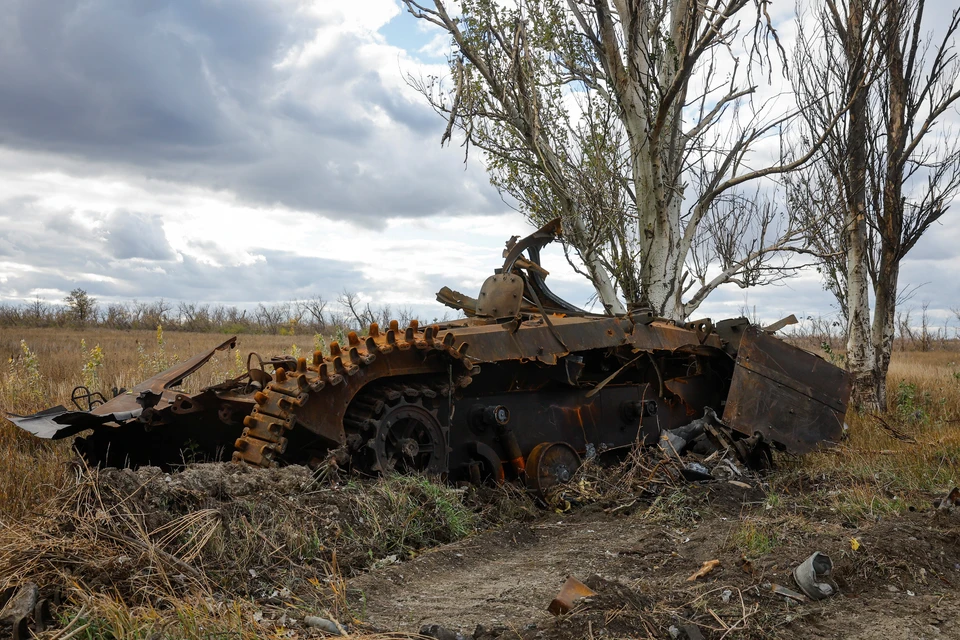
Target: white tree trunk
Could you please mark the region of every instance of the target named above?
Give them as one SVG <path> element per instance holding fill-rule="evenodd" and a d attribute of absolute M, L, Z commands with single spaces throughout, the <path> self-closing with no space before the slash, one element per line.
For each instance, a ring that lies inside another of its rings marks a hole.
<path fill-rule="evenodd" d="M 862 214 L 851 220 L 848 214 L 847 289 L 848 315 L 847 367 L 853 378 L 853 405 L 862 411 L 875 411 L 878 407 L 875 372 L 876 362 L 874 344 L 872 339 L 869 297 L 869 279 L 867 269 L 866 240 L 866 224 Z"/>
<path fill-rule="evenodd" d="M 899 263 L 892 261 L 890 265 L 881 264 L 880 276 L 875 291 L 875 306 L 872 330 L 872 341 L 876 360 L 875 364 L 876 376 L 876 399 L 880 410 L 886 410 L 888 406 L 887 386 L 886 382 L 892 353 L 895 334 L 895 320 L 896 302 L 899 272 Z"/>
<path fill-rule="evenodd" d="M 641 263 L 640 272 L 643 300 L 656 314 L 676 320 L 684 319 L 679 284 L 686 258 L 678 238 L 681 233 L 681 211 L 682 197 L 674 192 L 678 187 L 673 169 L 669 164 L 670 154 L 678 151 L 672 147 L 681 135 L 682 121 L 677 116 L 682 97 L 671 107 L 662 123 L 651 122 L 648 114 L 656 113 L 659 103 L 643 96 L 650 93 L 643 85 L 652 83 L 646 63 L 649 51 L 633 51 L 636 73 L 630 74 L 626 93 L 630 107 L 624 118 L 629 137 L 639 225 L 638 233 L 641 247 Z M 669 0 L 669 15 L 672 46 L 668 48 L 668 61 L 660 67 L 658 82 L 661 88 L 669 86 L 680 65 L 677 45 L 684 37 L 682 30 L 687 23 L 690 0 Z M 645 33 L 637 44 L 649 48 L 649 34 Z M 621 10 L 621 18 L 628 17 Z"/>
<path fill-rule="evenodd" d="M 596 252 L 587 250 L 581 252 L 584 262 L 598 295 L 599 299 L 607 314 L 614 315 L 621 315 L 627 312 L 616 291 L 615 287 L 609 274 Z M 583 237 L 587 235 L 581 216 L 572 216 L 577 233 Z"/>

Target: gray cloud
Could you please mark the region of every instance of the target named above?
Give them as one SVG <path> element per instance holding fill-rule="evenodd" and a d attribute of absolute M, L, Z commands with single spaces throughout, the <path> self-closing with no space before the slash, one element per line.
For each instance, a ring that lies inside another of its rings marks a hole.
<path fill-rule="evenodd" d="M 135 258 L 154 261 L 175 259 L 175 254 L 166 237 L 160 216 L 118 211 L 108 216 L 106 222 L 106 239 L 114 258 L 127 259 Z"/>
<path fill-rule="evenodd" d="M 166 180 L 234 191 L 247 200 L 317 211 L 371 225 L 378 217 L 502 211 L 502 206 L 478 165 L 464 171 L 452 152 L 441 153 L 437 147 L 443 125 L 421 101 L 410 101 L 387 84 L 360 52 L 370 42 L 345 30 L 330 36 L 324 53 L 301 65 L 278 65 L 286 53 L 307 45 L 320 28 L 337 26 L 303 16 L 296 3 L 248 0 L 227 3 L 192 0 L 157 0 L 147 3 L 116 3 L 105 0 L 43 2 L 13 0 L 0 24 L 0 146 L 69 155 L 95 164 L 103 173 L 135 172 Z"/>
<path fill-rule="evenodd" d="M 28 299 L 38 290 L 69 290 L 78 286 L 98 298 L 120 300 L 161 298 L 207 302 L 217 301 L 244 306 L 307 297 L 321 293 L 330 297 L 343 288 L 361 290 L 370 284 L 362 272 L 349 262 L 299 255 L 291 251 L 263 250 L 252 265 L 223 264 L 215 265 L 172 251 L 156 216 L 126 213 L 116 213 L 102 217 L 99 223 L 89 227 L 77 223 L 72 212 L 34 210 L 29 217 L 23 215 L 23 201 L 0 203 L 0 225 L 10 231 L 0 243 L 0 260 L 30 265 L 27 269 L 6 271 L 2 290 L 4 298 Z"/>

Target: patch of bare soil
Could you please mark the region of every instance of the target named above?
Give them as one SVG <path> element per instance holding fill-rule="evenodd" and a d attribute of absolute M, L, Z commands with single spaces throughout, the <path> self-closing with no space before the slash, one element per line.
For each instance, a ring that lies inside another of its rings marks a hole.
<path fill-rule="evenodd" d="M 722 482 L 680 488 L 651 505 L 640 505 L 629 515 L 591 507 L 569 514 L 550 514 L 530 524 L 504 526 L 431 551 L 410 562 L 374 570 L 349 582 L 355 605 L 376 628 L 416 631 L 431 623 L 474 639 L 687 638 L 960 638 L 960 621 L 953 613 L 960 602 L 960 514 L 908 513 L 852 529 L 829 512 L 784 505 L 768 509 L 762 492 Z M 797 590 L 791 570 L 816 550 L 832 557 L 840 594 L 822 601 L 799 603 L 771 592 L 771 584 Z M 599 594 L 582 602 L 570 614 L 557 618 L 545 611 L 568 575 L 584 581 Z M 687 580 L 707 560 L 720 559 L 719 567 L 697 581 Z"/>

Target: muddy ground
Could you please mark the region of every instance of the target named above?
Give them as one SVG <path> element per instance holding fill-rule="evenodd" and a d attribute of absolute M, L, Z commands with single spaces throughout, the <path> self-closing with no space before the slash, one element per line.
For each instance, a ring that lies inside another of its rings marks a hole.
<path fill-rule="evenodd" d="M 729 638 L 882 638 L 886 640 L 925 638 L 960 638 L 960 618 L 955 614 L 960 596 L 960 513 L 910 512 L 853 527 L 831 510 L 780 503 L 773 508 L 761 488 L 745 489 L 723 481 L 679 489 L 685 497 L 613 512 L 595 506 L 564 514 L 546 514 L 532 523 L 506 526 L 433 550 L 412 561 L 369 572 L 350 581 L 353 599 L 369 622 L 382 629 L 417 630 L 434 623 L 470 638 L 657 638 L 680 637 Z M 832 557 L 841 594 L 820 602 L 798 603 L 770 592 L 769 583 L 795 588 L 791 569 L 816 550 Z M 567 576 L 577 576 L 599 593 L 559 620 L 545 610 Z M 707 560 L 720 559 L 720 567 L 694 583 L 687 580 Z"/>

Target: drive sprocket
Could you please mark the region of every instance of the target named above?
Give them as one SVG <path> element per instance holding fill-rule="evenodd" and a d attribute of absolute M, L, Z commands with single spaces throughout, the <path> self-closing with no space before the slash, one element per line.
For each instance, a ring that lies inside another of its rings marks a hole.
<path fill-rule="evenodd" d="M 447 471 L 448 429 L 442 426 L 439 414 L 440 404 L 437 391 L 427 383 L 376 385 L 360 394 L 351 405 L 344 420 L 348 444 L 355 448 L 354 463 L 370 471 L 382 473 L 414 473 L 441 474 Z"/>

